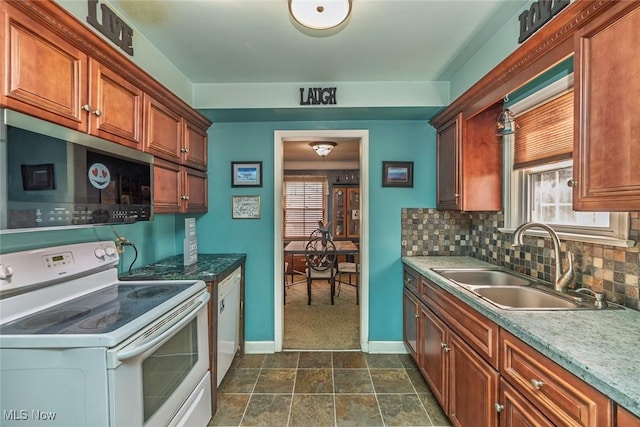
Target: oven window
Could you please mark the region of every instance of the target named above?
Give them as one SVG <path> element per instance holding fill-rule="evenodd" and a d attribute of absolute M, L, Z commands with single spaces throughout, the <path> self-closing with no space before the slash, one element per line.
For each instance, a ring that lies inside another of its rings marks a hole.
<path fill-rule="evenodd" d="M 144 411 L 144 419 L 145 423 L 169 398 L 187 376 L 198 360 L 197 331 L 197 319 L 194 319 L 157 350 L 143 361 L 142 366 Z"/>

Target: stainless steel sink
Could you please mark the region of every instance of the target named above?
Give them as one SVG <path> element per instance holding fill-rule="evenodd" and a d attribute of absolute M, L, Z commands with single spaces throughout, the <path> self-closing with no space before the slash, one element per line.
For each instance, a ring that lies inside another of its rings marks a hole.
<path fill-rule="evenodd" d="M 582 303 L 568 296 L 566 297 L 556 294 L 555 291 L 548 291 L 533 287 L 493 286 L 491 287 L 476 287 L 471 291 L 492 303 L 502 308 L 511 309 L 546 310 L 595 308 Z"/>
<path fill-rule="evenodd" d="M 571 294 L 555 291 L 549 283 L 545 287 L 545 283 L 499 267 L 489 268 L 465 268 L 433 269 L 434 272 L 464 288 L 500 308 L 510 310 L 584 310 L 617 309 L 623 308 L 612 303 L 607 307 L 599 307 L 595 304 L 593 299 L 577 293 Z"/>
<path fill-rule="evenodd" d="M 436 269 L 435 272 L 446 278 L 462 285 L 477 286 L 528 286 L 533 284 L 532 280 L 528 280 L 508 271 L 497 269 Z"/>

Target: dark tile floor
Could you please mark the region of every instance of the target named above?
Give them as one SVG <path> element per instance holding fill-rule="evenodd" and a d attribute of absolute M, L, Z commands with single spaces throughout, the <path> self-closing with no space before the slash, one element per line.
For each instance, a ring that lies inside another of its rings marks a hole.
<path fill-rule="evenodd" d="M 444 414 L 409 355 L 399 354 L 367 354 L 359 352 L 284 352 L 265 355 L 246 355 L 235 360 L 220 386 L 218 394 L 218 411 L 209 426 L 275 426 L 451 426 L 450 422 Z"/>

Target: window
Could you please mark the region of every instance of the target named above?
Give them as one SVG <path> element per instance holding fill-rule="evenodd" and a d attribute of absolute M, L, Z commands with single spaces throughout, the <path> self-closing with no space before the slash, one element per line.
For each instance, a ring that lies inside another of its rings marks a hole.
<path fill-rule="evenodd" d="M 628 213 L 584 212 L 573 211 L 572 204 L 573 189 L 567 184 L 573 177 L 573 164 L 571 159 L 573 143 L 573 75 L 558 81 L 510 107 L 516 118 L 517 130 L 516 135 L 505 136 L 505 171 L 512 170 L 511 174 L 505 172 L 505 227 L 512 230 L 525 221 L 548 223 L 558 232 L 573 240 L 587 240 L 607 238 L 626 239 L 628 232 Z"/>
<path fill-rule="evenodd" d="M 284 208 L 284 239 L 293 239 L 308 238 L 313 231 L 318 228 L 318 221 L 326 222 L 326 208 L 328 192 L 328 183 L 326 177 L 322 176 L 285 176 L 283 188 L 284 194 L 284 200 L 283 204 Z"/>

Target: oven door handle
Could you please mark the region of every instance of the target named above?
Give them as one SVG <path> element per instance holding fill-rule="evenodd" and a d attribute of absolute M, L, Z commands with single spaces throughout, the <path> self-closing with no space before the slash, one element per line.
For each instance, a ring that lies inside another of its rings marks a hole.
<path fill-rule="evenodd" d="M 161 342 L 167 339 L 197 316 L 200 310 L 206 305 L 210 298 L 209 293 L 205 293 L 198 299 L 200 300 L 197 306 L 186 316 L 166 331 L 160 335 L 135 347 L 118 352 L 116 356 L 117 360 L 122 361 L 128 360 L 141 354 L 152 348 Z"/>

